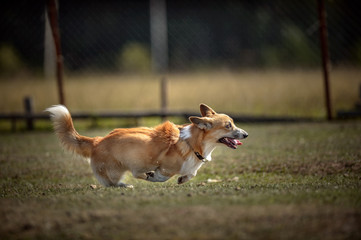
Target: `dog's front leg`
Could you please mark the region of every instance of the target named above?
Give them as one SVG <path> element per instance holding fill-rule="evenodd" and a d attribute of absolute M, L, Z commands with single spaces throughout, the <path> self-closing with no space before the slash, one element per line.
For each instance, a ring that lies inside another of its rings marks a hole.
<path fill-rule="evenodd" d="M 178 184 L 182 184 L 188 181 L 195 176 L 192 174 L 187 174 L 189 175 L 184 175 L 179 177 L 178 180 Z"/>
<path fill-rule="evenodd" d="M 170 177 L 171 176 L 167 176 L 163 175 L 159 169 L 156 169 L 154 172 L 150 172 L 146 173 L 146 177 L 147 176 L 146 180 L 153 182 L 163 182 L 167 181 Z"/>
<path fill-rule="evenodd" d="M 134 177 L 140 179 L 147 180 L 147 175 L 143 172 L 133 171 L 132 173 Z"/>

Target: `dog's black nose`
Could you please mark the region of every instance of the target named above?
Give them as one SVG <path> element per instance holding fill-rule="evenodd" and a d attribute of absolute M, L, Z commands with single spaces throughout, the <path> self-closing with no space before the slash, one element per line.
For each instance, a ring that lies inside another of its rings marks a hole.
<path fill-rule="evenodd" d="M 245 131 L 241 129 L 238 129 L 236 133 L 235 135 L 234 133 L 234 138 L 241 139 L 247 138 L 248 137 L 248 133 Z"/>
<path fill-rule="evenodd" d="M 243 137 L 243 138 L 247 138 L 248 137 L 248 133 L 247 132 L 243 130 L 241 133 L 242 133 Z"/>

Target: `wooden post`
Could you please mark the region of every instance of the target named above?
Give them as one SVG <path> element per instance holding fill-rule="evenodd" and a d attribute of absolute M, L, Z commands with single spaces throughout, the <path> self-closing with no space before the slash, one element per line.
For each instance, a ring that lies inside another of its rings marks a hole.
<path fill-rule="evenodd" d="M 48 15 L 51 28 L 55 46 L 56 54 L 56 68 L 57 84 L 58 88 L 59 100 L 60 104 L 65 105 L 65 101 L 63 87 L 63 60 L 61 48 L 60 33 L 58 25 L 58 14 L 56 4 L 56 0 L 47 0 L 46 4 L 47 4 Z"/>
<path fill-rule="evenodd" d="M 327 113 L 327 118 L 328 120 L 332 120 L 332 109 L 330 93 L 329 78 L 329 55 L 328 48 L 327 35 L 326 16 L 326 12 L 325 7 L 324 0 L 318 0 L 318 5 L 319 25 L 320 37 L 321 51 L 322 63 L 323 73 L 324 85 L 325 97 L 325 101 Z"/>
<path fill-rule="evenodd" d="M 24 100 L 24 108 L 26 120 L 26 124 L 27 130 L 32 130 L 34 129 L 33 116 L 33 102 L 31 97 L 25 97 Z"/>

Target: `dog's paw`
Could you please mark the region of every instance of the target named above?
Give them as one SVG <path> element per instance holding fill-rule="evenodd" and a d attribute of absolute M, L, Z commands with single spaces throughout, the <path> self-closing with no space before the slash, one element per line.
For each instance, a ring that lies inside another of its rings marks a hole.
<path fill-rule="evenodd" d="M 118 183 L 118 185 L 117 186 L 121 188 L 127 188 L 132 189 L 135 187 L 133 185 L 122 183 Z"/>
<path fill-rule="evenodd" d="M 184 183 L 185 181 L 186 176 L 180 176 L 178 179 L 177 183 L 180 184 Z"/>
<path fill-rule="evenodd" d="M 146 173 L 147 179 L 152 178 L 154 178 L 155 175 L 154 172 L 148 172 Z"/>

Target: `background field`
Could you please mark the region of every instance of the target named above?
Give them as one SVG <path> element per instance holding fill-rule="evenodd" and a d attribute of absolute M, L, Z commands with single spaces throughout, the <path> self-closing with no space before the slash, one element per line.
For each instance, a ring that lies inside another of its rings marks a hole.
<path fill-rule="evenodd" d="M 66 105 L 72 113 L 88 112 L 92 113 L 155 110 L 160 110 L 160 78 L 168 78 L 168 109 L 196 112 L 201 102 L 211 105 L 216 111 L 237 115 L 311 118 L 317 120 L 294 124 L 239 124 L 251 135 L 238 150 L 220 148 L 214 152 L 212 161 L 201 168 L 197 177 L 183 185 L 177 185 L 175 177 L 164 183 L 149 183 L 126 176 L 126 182 L 135 185 L 134 189 L 104 188 L 97 183 L 86 161 L 63 151 L 53 133 L 49 120 L 36 120 L 34 132 L 25 132 L 25 122 L 19 123 L 13 119 L 0 122 L 0 239 L 298 239 L 361 239 L 361 120 L 325 122 L 326 115 L 321 65 L 320 26 L 318 10 L 322 10 L 322 1 L 271 1 L 261 0 L 191 1 L 183 0 L 161 1 L 105 1 L 90 0 L 86 1 L 57 1 L 62 53 Z M 4 1 L 0 13 L 0 114 L 24 113 L 23 100 L 26 95 L 32 97 L 35 113 L 42 113 L 45 108 L 59 103 L 55 79 L 55 57 L 45 4 L 53 1 Z M 324 1 L 327 20 L 327 29 L 331 98 L 334 117 L 338 110 L 351 110 L 359 99 L 361 79 L 361 1 Z M 88 136 L 104 135 L 114 127 L 129 127 L 137 125 L 155 126 L 161 118 L 131 119 L 93 119 L 75 121 L 76 129 Z M 162 13 L 162 2 L 166 4 L 163 35 L 154 16 Z M 154 36 L 168 36 L 163 46 L 157 46 Z M 160 76 L 157 66 L 161 61 L 167 76 Z M 161 59 L 157 57 L 157 49 L 167 50 Z M 171 118 L 178 123 L 185 123 L 183 118 Z"/>
<path fill-rule="evenodd" d="M 7 239 L 272 239 L 361 239 L 361 211 L 361 123 L 356 121 L 352 122 L 257 125 L 239 125 L 251 135 L 238 150 L 222 148 L 215 149 L 212 161 L 201 168 L 197 177 L 183 185 L 177 185 L 175 177 L 164 183 L 149 183 L 127 176 L 125 181 L 134 185 L 135 189 L 104 188 L 97 183 L 86 161 L 62 151 L 55 136 L 49 132 L 42 132 L 7 134 L 0 134 L 0 220 L 0 239 Z M 110 130 L 81 130 L 84 135 L 94 136 L 106 134 Z M 208 179 L 219 180 L 215 183 L 209 183 Z M 96 185 L 95 189 L 90 188 L 92 184 Z"/>
<path fill-rule="evenodd" d="M 253 71 L 249 70 L 240 72 L 218 71 L 201 71 L 197 73 L 191 73 L 171 74 L 167 76 L 168 82 L 168 101 L 170 110 L 186 110 L 197 111 L 199 103 L 204 102 L 219 111 L 257 116 L 263 115 L 326 118 L 323 84 L 321 70 L 277 70 Z M 71 111 L 91 111 L 95 112 L 108 111 L 126 111 L 150 109 L 155 110 L 160 109 L 160 77 L 153 75 L 72 75 L 64 79 L 66 104 Z M 32 95 L 35 105 L 35 112 L 41 112 L 51 105 L 58 103 L 55 80 L 42 80 L 24 77 L 15 79 L 1 79 L 0 84 L 0 113 L 23 112 L 23 97 Z M 341 109 L 352 109 L 358 98 L 358 92 L 361 81 L 361 69 L 334 69 L 331 73 L 331 94 L 334 113 Z"/>

